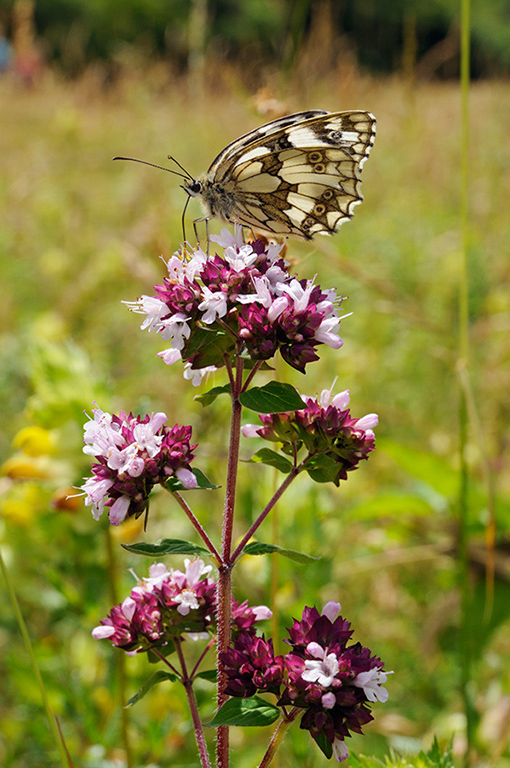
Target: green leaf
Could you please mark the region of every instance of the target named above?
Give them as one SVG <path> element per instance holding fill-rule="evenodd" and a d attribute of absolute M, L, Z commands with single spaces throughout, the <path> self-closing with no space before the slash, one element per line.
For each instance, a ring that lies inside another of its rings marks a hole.
<path fill-rule="evenodd" d="M 192 472 L 195 476 L 197 480 L 197 486 L 192 489 L 185 488 L 176 476 L 170 477 L 165 483 L 165 487 L 172 492 L 178 491 L 178 492 L 190 490 L 207 490 L 220 488 L 220 486 L 213 484 L 201 470 L 193 467 Z"/>
<path fill-rule="evenodd" d="M 333 482 L 337 487 L 339 484 L 339 471 L 341 468 L 337 462 L 331 457 L 325 454 L 320 454 L 322 455 L 314 457 L 306 463 L 305 468 L 312 480 L 319 483 Z"/>
<path fill-rule="evenodd" d="M 261 413 L 276 413 L 290 411 L 299 410 L 305 407 L 303 401 L 295 388 L 290 384 L 273 381 L 261 387 L 253 387 L 242 394 L 239 399 L 242 405 L 251 410 Z"/>
<path fill-rule="evenodd" d="M 263 726 L 273 724 L 280 716 L 280 710 L 275 706 L 271 704 L 259 697 L 255 696 L 249 698 L 232 698 L 226 701 L 216 714 L 212 720 L 204 725 L 213 727 L 221 725 L 254 726 Z"/>
<path fill-rule="evenodd" d="M 206 328 L 195 328 L 189 343 L 183 351 L 183 359 L 194 357 L 193 364 L 196 369 L 214 365 L 221 368 L 224 364 L 224 353 L 235 347 L 235 341 L 233 335 L 225 331 L 219 324 L 214 324 Z"/>
<path fill-rule="evenodd" d="M 292 470 L 292 463 L 286 458 L 272 450 L 267 448 L 262 448 L 248 461 L 255 463 L 262 463 L 271 466 L 284 473 L 287 474 Z"/>
<path fill-rule="evenodd" d="M 322 730 L 315 739 L 316 743 L 324 754 L 329 760 L 331 758 L 333 753 L 332 746 L 330 742 L 325 735 Z"/>
<path fill-rule="evenodd" d="M 179 678 L 176 674 L 160 670 L 154 673 L 142 686 L 138 691 L 128 702 L 125 708 L 131 707 L 145 696 L 152 687 L 164 681 L 169 680 L 172 682 L 176 682 Z"/>
<path fill-rule="evenodd" d="M 204 407 L 210 405 L 219 395 L 224 394 L 231 394 L 231 388 L 229 384 L 222 386 L 217 386 L 212 388 L 206 392 L 196 396 L 194 399 L 201 403 Z"/>
<path fill-rule="evenodd" d="M 217 669 L 212 669 L 210 670 L 205 670 L 201 672 L 197 673 L 195 677 L 200 678 L 213 683 L 217 682 Z"/>
<path fill-rule="evenodd" d="M 210 555 L 209 551 L 205 548 L 194 543 L 178 539 L 162 539 L 156 544 L 141 542 L 130 545 L 121 544 L 123 548 L 130 552 L 151 557 L 158 557 L 162 555 L 181 554 L 199 555 L 203 554 Z"/>
<path fill-rule="evenodd" d="M 322 558 L 312 556 L 293 550 L 287 549 L 274 545 L 256 541 L 252 541 L 246 545 L 243 550 L 244 554 L 255 556 L 276 553 L 296 562 L 305 563 L 312 561 L 319 560 Z"/>

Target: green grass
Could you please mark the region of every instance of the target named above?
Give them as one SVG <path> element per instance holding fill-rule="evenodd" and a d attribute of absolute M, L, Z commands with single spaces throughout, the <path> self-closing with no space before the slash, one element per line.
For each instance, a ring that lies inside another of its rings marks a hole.
<path fill-rule="evenodd" d="M 191 98 L 186 81 L 167 84 L 156 70 L 121 82 L 114 90 L 101 91 L 92 72 L 79 83 L 60 83 L 51 77 L 30 91 L 5 78 L 0 83 L 0 102 L 7 104 L 0 134 L 0 458 L 8 461 L 15 452 L 10 442 L 20 428 L 35 423 L 54 430 L 55 453 L 32 461 L 40 476 L 24 480 L 11 468 L 2 480 L 0 541 L 49 695 L 76 766 L 106 766 L 89 750 L 99 743 L 110 760 L 122 746 L 115 650 L 91 639 L 90 632 L 111 606 L 104 532 L 83 507 L 74 512 L 54 508 L 54 491 L 80 482 L 91 466 L 80 453 L 82 412 L 96 398 L 101 407 L 167 411 L 170 420 L 193 424 L 200 467 L 219 484 L 224 480 L 227 405 L 220 399 L 204 411 L 178 369 L 168 369 L 155 355 L 166 343 L 139 330 L 140 319 L 119 303 L 150 292 L 165 274 L 159 256 L 168 257 L 181 243 L 180 219 L 185 197 L 175 177 L 142 166 L 110 162 L 113 155 L 124 154 L 163 164 L 169 153 L 198 175 L 228 142 L 264 121 L 241 89 L 212 83 L 202 99 Z M 375 720 L 363 738 L 352 738 L 353 750 L 382 757 L 389 746 L 429 747 L 435 733 L 444 745 L 454 734 L 454 752 L 461 751 L 463 727 L 457 649 L 459 602 L 455 566 L 458 421 L 456 365 L 458 339 L 460 94 L 456 84 L 422 84 L 411 95 L 400 81 L 356 79 L 300 84 L 299 95 L 289 95 L 285 108 L 370 109 L 379 118 L 376 145 L 363 173 L 365 202 L 336 237 L 288 246 L 301 277 L 317 274 L 322 286 L 337 286 L 353 315 L 342 322 L 343 350 L 328 350 L 304 377 L 279 365 L 279 375 L 310 395 L 336 382 L 336 390 L 350 388 L 353 414 L 379 413 L 378 450 L 340 489 L 320 487 L 302 476 L 279 505 L 279 544 L 323 556 L 304 570 L 281 559 L 273 605 L 280 615 L 280 634 L 304 605 L 338 598 L 360 641 L 382 657 L 391 670 L 389 703 L 374 707 Z M 471 420 L 467 453 L 472 482 L 470 502 L 470 547 L 474 593 L 473 637 L 477 658 L 472 681 L 478 716 L 475 737 L 480 766 L 510 765 L 503 713 L 510 686 L 507 658 L 510 648 L 508 577 L 504 547 L 497 551 L 493 614 L 487 618 L 483 583 L 487 502 L 482 458 L 489 458 L 497 487 L 498 543 L 508 540 L 510 479 L 503 455 L 508 444 L 509 314 L 508 268 L 510 164 L 508 83 L 475 83 L 471 93 L 470 230 L 470 339 L 478 422 Z M 57 759 L 40 696 L 5 589 L 0 590 L 0 763 L 8 768 L 56 765 Z M 130 711 L 134 765 L 196 766 L 184 698 L 177 688 L 164 683 Z M 275 479 L 267 468 L 242 465 L 239 501 L 241 519 L 251 520 L 269 497 Z M 257 603 L 267 601 L 271 567 L 268 558 L 244 558 L 236 574 L 238 594 Z M 175 506 L 159 497 L 153 505 L 147 539 L 194 536 Z M 285 741 L 280 765 L 320 766 L 326 763 L 307 735 L 297 729 Z M 217 535 L 222 491 L 191 495 L 198 518 Z M 236 768 L 251 768 L 263 742 L 260 732 L 235 732 Z M 143 576 L 145 560 L 117 551 L 121 597 L 131 587 L 130 566 Z M 131 697 L 150 673 L 144 658 L 127 659 L 127 694 Z M 212 715 L 212 700 L 204 682 L 204 719 Z M 270 521 L 260 530 L 260 539 L 271 540 Z M 190 204 L 187 234 L 199 209 Z"/>

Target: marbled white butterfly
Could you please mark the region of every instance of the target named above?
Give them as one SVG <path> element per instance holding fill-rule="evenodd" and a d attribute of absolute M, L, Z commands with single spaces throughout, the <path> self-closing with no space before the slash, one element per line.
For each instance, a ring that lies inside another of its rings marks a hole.
<path fill-rule="evenodd" d="M 322 110 L 308 110 L 280 118 L 244 135 L 227 146 L 216 158 L 205 175 L 196 179 L 185 171 L 183 188 L 190 197 L 200 197 L 207 219 L 215 217 L 228 222 L 236 222 L 268 236 L 283 236 L 294 235 L 310 240 L 315 234 L 334 234 L 343 222 L 352 217 L 355 206 L 361 202 L 361 169 L 374 143 L 376 120 L 372 114 L 362 111 L 327 112 Z"/>

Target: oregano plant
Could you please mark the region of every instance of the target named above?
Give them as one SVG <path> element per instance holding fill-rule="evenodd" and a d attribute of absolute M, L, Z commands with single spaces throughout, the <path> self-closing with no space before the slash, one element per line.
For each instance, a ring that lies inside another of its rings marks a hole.
<path fill-rule="evenodd" d="M 303 568 L 315 557 L 258 540 L 259 527 L 288 488 L 305 472 L 315 482 L 341 485 L 375 447 L 376 414 L 354 417 L 349 409 L 349 392 L 325 389 L 318 397 L 303 396 L 293 386 L 276 381 L 256 385 L 256 378 L 278 354 L 290 366 L 303 373 L 319 356 L 322 348 L 340 349 L 341 297 L 332 289 L 324 289 L 313 279 L 296 277 L 283 254 L 283 246 L 260 239 L 245 243 L 240 227 L 212 238 L 207 250 L 182 248 L 167 261 L 168 274 L 154 292 L 127 306 L 143 316 L 142 329 L 158 333 L 168 346 L 160 355 L 166 365 L 184 365 L 184 377 L 196 386 L 212 371 L 223 371 L 226 382 L 199 396 L 202 406 L 212 408 L 217 397 L 230 397 L 231 411 L 226 477 L 210 480 L 194 465 L 201 453 L 189 426 L 167 424 L 166 414 L 106 413 L 96 404 L 85 427 L 85 452 L 94 458 L 92 474 L 81 487 L 95 520 L 107 513 L 112 526 L 143 515 L 150 533 L 149 501 L 156 486 L 166 489 L 196 530 L 195 542 L 169 538 L 125 546 L 128 551 L 153 559 L 147 574 L 92 632 L 95 639 L 106 639 L 129 655 L 145 653 L 160 666 L 128 703 L 133 705 L 164 679 L 184 685 L 202 768 L 213 766 L 204 733 L 206 727 L 217 729 L 215 764 L 218 768 L 230 766 L 229 728 L 275 724 L 274 732 L 258 768 L 270 765 L 289 727 L 294 723 L 308 731 L 326 757 L 342 762 L 349 754 L 345 739 L 372 721 L 371 705 L 388 699 L 383 661 L 354 638 L 350 623 L 341 616 L 339 602 L 303 607 L 300 617 L 289 622 L 286 653 L 276 654 L 272 640 L 260 627 L 272 614 L 270 607 L 237 601 L 231 577 L 243 554 L 260 555 L 278 553 Z M 270 445 L 257 451 L 251 460 L 276 468 L 283 480 L 239 540 L 233 540 L 241 439 L 261 438 Z M 205 530 L 186 498 L 186 490 L 215 488 L 224 487 L 220 542 Z M 197 703 L 194 685 L 199 678 L 215 686 L 217 707 L 213 719 L 204 724 Z M 168 555 L 186 556 L 180 570 L 163 562 Z M 198 643 L 192 666 L 184 648 L 192 639 Z M 259 414 L 257 422 L 242 424 L 243 409 Z"/>

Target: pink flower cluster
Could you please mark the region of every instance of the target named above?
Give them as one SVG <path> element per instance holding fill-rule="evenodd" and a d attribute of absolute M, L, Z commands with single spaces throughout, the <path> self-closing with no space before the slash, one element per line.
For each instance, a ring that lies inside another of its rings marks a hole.
<path fill-rule="evenodd" d="M 190 463 L 194 456 L 193 451 L 196 447 L 190 445 L 191 427 L 175 425 L 172 429 L 164 425 L 167 417 L 161 412 L 143 418 L 122 412 L 117 415 L 112 415 L 95 407 L 92 418 L 84 426 L 85 453 L 94 456 L 97 463 L 92 466 L 92 475 L 81 487 L 86 496 L 85 504 L 92 507 L 93 516 L 97 520 L 102 514 L 106 505 L 109 509 L 109 520 L 115 526 L 130 516 L 139 516 L 146 510 L 150 493 L 156 484 L 163 484 L 174 475 L 186 489 L 197 487 L 197 480 L 190 467 Z"/>
<path fill-rule="evenodd" d="M 200 558 L 184 560 L 185 570 L 168 570 L 163 563 L 155 563 L 149 567 L 149 577 L 143 578 L 132 590 L 130 594 L 120 605 L 113 607 L 110 613 L 92 633 L 95 639 L 110 639 L 112 643 L 130 653 L 142 652 L 154 648 L 171 645 L 174 639 L 185 633 L 193 640 L 207 639 L 216 626 L 216 581 L 208 576 L 213 566 L 206 566 Z M 247 636 L 254 634 L 256 622 L 272 617 L 271 611 L 265 606 L 250 607 L 247 602 L 239 603 L 232 601 L 232 619 L 234 634 L 242 632 Z"/>
<path fill-rule="evenodd" d="M 362 726 L 372 720 L 369 704 L 376 701 L 385 702 L 388 698 L 387 690 L 382 687 L 387 678 L 382 661 L 359 643 L 348 645 L 352 632 L 349 623 L 339 615 L 340 605 L 332 601 L 324 606 L 320 615 L 316 608 L 305 607 L 301 620 L 296 620 L 289 630 L 291 651 L 287 654 L 275 656 L 271 640 L 244 633 L 235 640 L 232 647 L 221 655 L 229 678 L 224 692 L 231 696 L 247 698 L 259 692 L 272 693 L 278 697 L 277 706 L 303 708 L 300 727 L 309 731 L 327 757 L 333 756 L 340 763 L 349 755 L 344 739 L 352 732 L 362 733 Z"/>
<path fill-rule="evenodd" d="M 289 273 L 289 264 L 280 257 L 281 245 L 268 244 L 261 239 L 247 245 L 243 241 L 241 228 L 237 226 L 235 235 L 223 229 L 220 237 L 210 237 L 224 249 L 222 254 L 209 257 L 198 247 L 186 262 L 178 252 L 167 263 L 169 275 L 156 289 L 156 296 L 142 296 L 139 300 L 128 305 L 130 309 L 146 315 L 142 328 L 159 332 L 163 339 L 171 342 L 170 348 L 159 354 L 168 365 L 181 358 L 186 364 L 185 376 L 197 384 L 206 373 L 224 365 L 224 355 L 232 357 L 240 351 L 253 360 L 268 360 L 279 351 L 288 364 L 303 372 L 307 363 L 319 359 L 315 348 L 323 343 L 337 349 L 343 344 L 338 334 L 340 320 L 338 309 L 342 301 L 333 290 L 324 291 L 311 280 L 298 280 Z"/>
<path fill-rule="evenodd" d="M 312 478 L 320 482 L 332 481 L 338 486 L 340 481 L 347 479 L 347 472 L 356 469 L 361 460 L 366 459 L 375 446 L 375 437 L 373 429 L 378 423 L 377 414 L 369 414 L 360 418 L 353 418 L 348 408 L 350 391 L 346 390 L 332 397 L 331 390 L 323 390 L 319 399 L 303 396 L 305 408 L 297 411 L 259 415 L 262 425 L 247 424 L 242 429 L 244 437 L 261 437 L 267 440 L 281 444 L 283 452 L 296 457 L 298 452 L 303 446 L 308 453 L 302 468 L 307 470 Z"/>
<path fill-rule="evenodd" d="M 214 619 L 215 607 L 216 583 L 208 575 L 213 566 L 206 566 L 201 559 L 190 560 L 185 558 L 185 571 L 173 570 L 169 571 L 163 563 L 154 563 L 149 569 L 149 577 L 142 579 L 121 604 L 112 608 L 111 612 L 92 633 L 95 639 L 110 639 L 113 644 L 131 653 L 166 645 L 183 632 L 191 633 L 192 638 L 208 637 L 208 631 Z"/>

